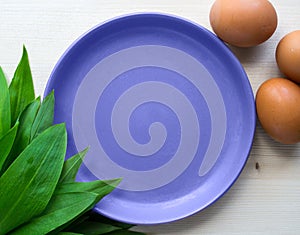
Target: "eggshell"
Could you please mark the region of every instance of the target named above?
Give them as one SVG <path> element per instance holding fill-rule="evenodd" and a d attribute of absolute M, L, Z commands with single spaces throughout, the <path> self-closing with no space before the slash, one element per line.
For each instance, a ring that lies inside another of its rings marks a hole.
<path fill-rule="evenodd" d="M 216 0 L 211 8 L 210 15 L 210 23 L 214 32 L 224 41 L 232 45 L 242 47 L 249 47 L 257 45 L 269 39 L 275 31 L 277 26 L 277 14 L 272 4 L 266 0 Z"/>
<path fill-rule="evenodd" d="M 281 78 L 272 78 L 263 83 L 259 88 L 256 95 L 256 105 L 258 118 L 262 126 L 267 133 L 274 139 L 282 143 L 287 144 L 291 144 L 295 143 L 300 142 L 300 87 L 295 83 L 287 79 Z"/>
<path fill-rule="evenodd" d="M 298 83 L 300 83 L 300 30 L 298 30 L 290 33 L 283 37 L 278 44 L 277 48 L 276 49 L 276 59 L 279 69 L 290 79 Z"/>

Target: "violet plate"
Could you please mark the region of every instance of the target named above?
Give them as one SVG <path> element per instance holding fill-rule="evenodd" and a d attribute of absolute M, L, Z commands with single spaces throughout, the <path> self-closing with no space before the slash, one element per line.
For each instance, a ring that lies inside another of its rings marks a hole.
<path fill-rule="evenodd" d="M 212 204 L 226 192 L 238 177 L 246 162 L 252 145 L 256 120 L 253 93 L 247 77 L 240 63 L 223 42 L 205 28 L 184 19 L 170 15 L 150 14 L 134 14 L 117 18 L 104 23 L 90 30 L 69 47 L 58 62 L 51 75 L 45 91 L 45 95 L 54 89 L 56 98 L 55 109 L 55 123 L 66 122 L 68 134 L 67 158 L 89 146 L 90 148 L 78 173 L 77 180 L 84 181 L 103 179 L 122 178 L 120 185 L 110 194 L 98 203 L 94 210 L 112 219 L 135 224 L 157 224 L 177 220 L 198 212 Z"/>

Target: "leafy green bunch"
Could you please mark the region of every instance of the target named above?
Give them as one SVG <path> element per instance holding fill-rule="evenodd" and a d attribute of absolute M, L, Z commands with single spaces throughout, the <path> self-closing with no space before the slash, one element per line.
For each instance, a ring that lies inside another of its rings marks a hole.
<path fill-rule="evenodd" d="M 35 98 L 33 82 L 26 49 L 23 46 L 23 54 L 9 86 L 0 66 L 0 235 L 6 234 L 25 235 L 60 234 L 108 234 L 112 235 L 121 234 L 142 234 L 128 230 L 132 225 L 114 221 L 99 215 L 91 210 L 101 199 L 112 191 L 119 183 L 121 179 L 115 179 L 103 181 L 99 180 L 88 182 L 74 182 L 77 172 L 88 149 L 86 149 L 65 161 L 67 141 L 66 129 L 64 124 L 53 125 L 54 101 L 54 92 L 50 93 L 42 102 L 40 98 Z"/>

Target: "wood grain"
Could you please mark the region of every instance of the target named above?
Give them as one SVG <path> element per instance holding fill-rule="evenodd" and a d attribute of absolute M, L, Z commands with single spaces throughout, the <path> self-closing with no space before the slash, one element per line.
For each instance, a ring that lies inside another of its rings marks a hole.
<path fill-rule="evenodd" d="M 173 223 L 153 226 L 139 226 L 135 229 L 152 234 L 183 234 L 187 235 L 204 234 L 300 234 L 300 145 L 281 145 L 270 139 L 263 131 L 258 123 L 252 151 L 246 166 L 238 180 L 224 196 L 209 208 L 190 217 Z M 37 94 L 42 95 L 49 76 L 57 60 L 72 42 L 89 29 L 100 23 L 118 15 L 136 12 L 162 12 L 174 14 L 187 18 L 210 29 L 208 16 L 213 0 L 188 0 L 182 1 L 154 0 L 150 1 L 138 0 L 107 1 L 103 0 L 75 0 L 61 1 L 57 0 L 47 1 L 29 0 L 25 1 L 17 0 L 0 0 L 0 64 L 10 79 L 21 55 L 22 45 L 25 44 L 28 50 Z M 282 76 L 276 65 L 274 55 L 277 43 L 285 34 L 293 30 L 300 29 L 300 5 L 299 0 L 271 0 L 277 11 L 279 22 L 276 32 L 268 41 L 257 47 L 248 49 L 231 48 L 243 65 L 248 75 L 254 94 L 262 82 L 271 77 Z"/>

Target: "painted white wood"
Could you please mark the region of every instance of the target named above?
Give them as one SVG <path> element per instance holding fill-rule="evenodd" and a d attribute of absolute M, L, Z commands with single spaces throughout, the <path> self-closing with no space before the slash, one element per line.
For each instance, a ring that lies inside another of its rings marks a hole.
<path fill-rule="evenodd" d="M 139 226 L 135 229 L 153 234 L 183 234 L 187 235 L 206 234 L 300 234 L 300 145 L 282 145 L 275 142 L 268 137 L 258 124 L 252 152 L 244 170 L 236 183 L 224 196 L 213 205 L 205 210 L 190 217 L 173 223 L 153 226 Z M 210 29 L 208 14 L 213 1 L 209 0 L 171 0 L 122 0 L 116 1 L 94 0 L 68 0 L 64 1 L 56 0 L 47 1 L 35 0 L 0 0 L 0 64 L 10 78 L 21 55 L 22 45 L 25 44 L 28 49 L 37 95 L 42 95 L 48 78 L 57 60 L 72 42 L 82 34 L 99 23 L 119 15 L 136 12 L 162 12 L 174 14 L 187 18 Z M 300 29 L 300 0 L 271 0 L 277 11 L 279 22 L 276 32 L 268 41 L 257 47 L 248 49 L 231 48 L 241 61 L 249 77 L 254 93 L 262 82 L 271 77 L 281 76 L 276 65 L 274 55 L 276 46 L 281 37 L 293 30 Z M 260 165 L 256 170 L 256 163 Z"/>

